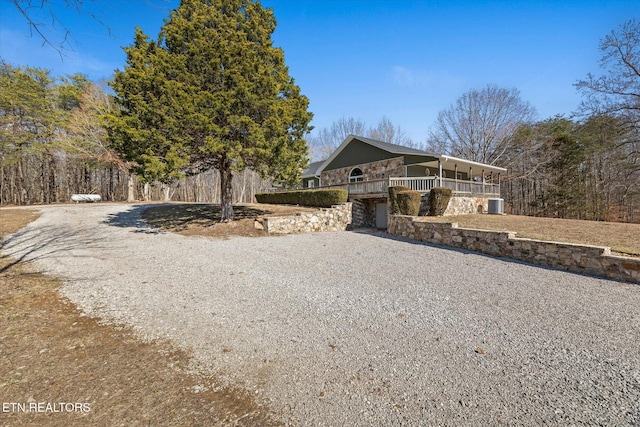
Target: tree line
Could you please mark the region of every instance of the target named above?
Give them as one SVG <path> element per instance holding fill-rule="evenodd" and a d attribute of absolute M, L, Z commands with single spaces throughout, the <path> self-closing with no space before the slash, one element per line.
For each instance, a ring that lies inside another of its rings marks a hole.
<path fill-rule="evenodd" d="M 101 120 L 103 113 L 113 108 L 113 101 L 104 86 L 92 82 L 80 73 L 54 79 L 47 70 L 29 67 L 15 67 L 5 62 L 0 63 L 0 204 L 22 205 L 67 202 L 73 193 L 100 194 L 105 201 L 160 200 L 191 201 L 219 203 L 220 175 L 215 169 L 195 176 L 190 176 L 165 185 L 159 182 L 139 180 L 130 170 L 131 165 L 124 161 L 112 147 Z M 252 203 L 256 192 L 263 191 L 272 184 L 249 169 L 234 174 L 234 203 Z"/>
<path fill-rule="evenodd" d="M 577 121 L 562 117 L 555 117 L 544 121 L 523 125 L 516 132 L 502 162 L 509 170 L 502 183 L 502 194 L 512 213 L 526 215 L 610 221 L 640 222 L 640 153 L 637 135 L 629 131 L 620 119 L 606 115 L 594 115 L 583 121 Z"/>

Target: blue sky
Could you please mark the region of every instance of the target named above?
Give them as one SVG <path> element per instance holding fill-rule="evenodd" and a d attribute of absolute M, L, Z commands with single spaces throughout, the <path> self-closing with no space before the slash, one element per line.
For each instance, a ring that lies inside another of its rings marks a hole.
<path fill-rule="evenodd" d="M 464 92 L 491 84 L 520 90 L 522 99 L 531 103 L 542 120 L 558 114 L 570 115 L 577 107 L 581 98 L 572 85 L 589 72 L 599 73 L 599 40 L 627 20 L 640 17 L 640 4 L 635 0 L 520 1 L 344 0 L 262 0 L 263 5 L 274 9 L 278 24 L 273 38 L 276 45 L 283 48 L 290 73 L 310 100 L 310 109 L 314 114 L 313 126 L 322 128 L 343 117 L 355 117 L 372 126 L 385 114 L 416 142 L 423 142 L 439 111 L 448 107 Z M 180 3 L 176 0 L 99 0 L 90 9 L 104 22 L 104 26 L 88 15 L 71 9 L 57 8 L 58 16 L 69 29 L 74 39 L 64 59 L 35 35 L 31 36 L 26 22 L 9 0 L 0 0 L 0 57 L 13 64 L 48 68 L 55 77 L 80 71 L 95 80 L 110 78 L 114 70 L 124 68 L 125 55 L 121 47 L 131 44 L 136 24 L 154 39 L 168 13 Z M 56 33 L 46 13 L 41 19 L 52 31 L 52 40 L 60 42 L 62 29 Z M 62 0 L 51 0 L 55 4 L 63 4 Z"/>

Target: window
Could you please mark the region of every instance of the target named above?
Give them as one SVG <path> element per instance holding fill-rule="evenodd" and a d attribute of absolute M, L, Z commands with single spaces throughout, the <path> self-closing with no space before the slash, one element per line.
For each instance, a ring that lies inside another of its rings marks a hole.
<path fill-rule="evenodd" d="M 351 172 L 349 176 L 349 181 L 350 183 L 357 182 L 361 182 L 365 179 L 364 178 L 362 170 L 358 168 L 354 168 Z"/>

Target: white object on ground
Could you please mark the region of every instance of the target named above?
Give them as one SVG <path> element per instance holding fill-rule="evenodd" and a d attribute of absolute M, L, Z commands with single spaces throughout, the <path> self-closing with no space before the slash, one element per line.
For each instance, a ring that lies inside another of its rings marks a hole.
<path fill-rule="evenodd" d="M 97 202 L 101 201 L 101 196 L 97 194 L 74 194 L 71 196 L 71 200 L 75 202 Z"/>

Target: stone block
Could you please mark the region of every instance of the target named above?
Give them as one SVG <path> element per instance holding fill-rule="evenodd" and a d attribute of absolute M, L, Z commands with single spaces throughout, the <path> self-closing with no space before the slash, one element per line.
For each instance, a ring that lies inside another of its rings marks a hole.
<path fill-rule="evenodd" d="M 546 252 L 546 245 L 542 242 L 537 242 L 537 244 L 535 246 L 535 253 L 538 254 L 545 254 Z"/>
<path fill-rule="evenodd" d="M 622 262 L 621 267 L 628 271 L 640 271 L 640 260 L 634 260 L 636 261 L 632 261 Z"/>

